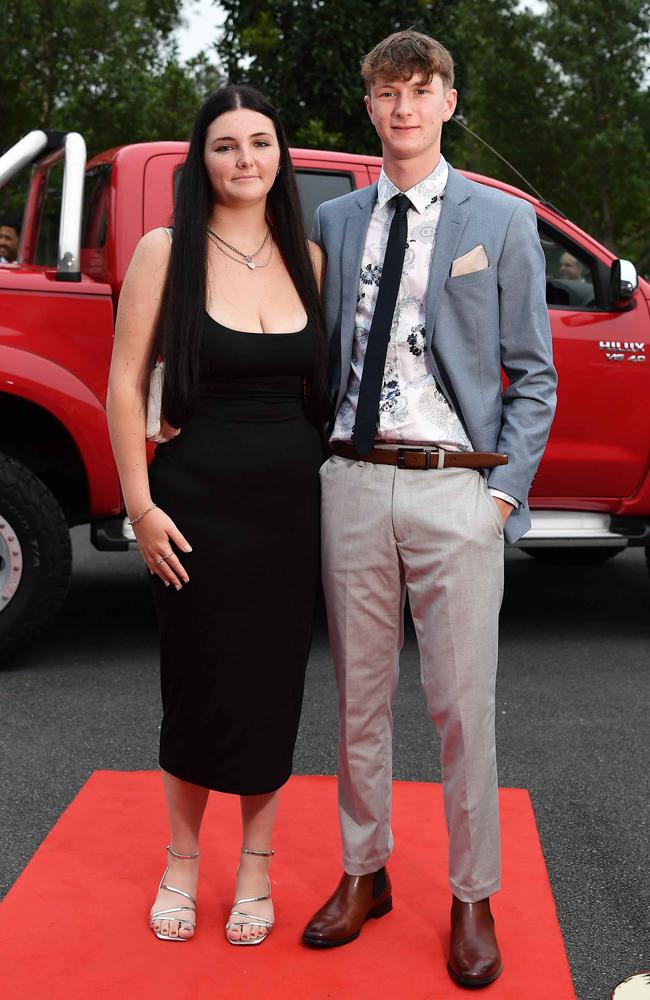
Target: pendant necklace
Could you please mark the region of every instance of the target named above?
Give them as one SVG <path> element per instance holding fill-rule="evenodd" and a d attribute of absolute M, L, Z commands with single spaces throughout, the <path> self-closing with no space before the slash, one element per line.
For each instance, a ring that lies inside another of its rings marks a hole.
<path fill-rule="evenodd" d="M 237 263 L 246 264 L 251 270 L 256 269 L 262 269 L 267 267 L 272 259 L 274 246 L 273 241 L 270 242 L 268 257 L 264 263 L 252 261 L 249 265 L 246 261 L 234 256 L 212 236 L 210 232 L 208 232 L 208 238 L 214 243 L 215 247 L 227 257 Z"/>
<path fill-rule="evenodd" d="M 254 259 L 263 249 L 270 235 L 270 227 L 267 226 L 267 230 L 263 241 L 259 248 L 252 254 L 247 254 L 228 243 L 209 227 L 207 227 L 207 234 L 212 241 L 219 249 L 223 249 L 221 244 L 239 256 L 236 258 L 232 257 L 230 258 L 245 265 L 253 271 L 258 266 Z M 244 258 L 241 261 L 237 258 Z M 231 256 L 229 253 L 225 255 Z"/>

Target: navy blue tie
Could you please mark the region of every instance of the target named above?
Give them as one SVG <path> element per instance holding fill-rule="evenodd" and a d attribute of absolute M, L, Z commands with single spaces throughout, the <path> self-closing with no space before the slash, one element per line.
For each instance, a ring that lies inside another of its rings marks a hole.
<path fill-rule="evenodd" d="M 386 356 L 392 323 L 399 290 L 407 241 L 408 229 L 407 213 L 412 203 L 406 195 L 400 194 L 391 199 L 395 202 L 395 210 L 390 228 L 375 307 L 372 319 L 364 361 L 352 441 L 357 454 L 362 458 L 371 450 L 375 437 L 380 397 L 383 383 Z"/>

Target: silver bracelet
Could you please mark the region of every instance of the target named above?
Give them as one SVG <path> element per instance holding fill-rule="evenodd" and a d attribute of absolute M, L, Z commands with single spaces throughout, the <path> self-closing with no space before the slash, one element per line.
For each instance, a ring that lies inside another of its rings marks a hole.
<path fill-rule="evenodd" d="M 132 526 L 138 522 L 148 513 L 152 510 L 157 507 L 157 503 L 153 503 L 133 519 L 129 519 L 128 523 Z"/>

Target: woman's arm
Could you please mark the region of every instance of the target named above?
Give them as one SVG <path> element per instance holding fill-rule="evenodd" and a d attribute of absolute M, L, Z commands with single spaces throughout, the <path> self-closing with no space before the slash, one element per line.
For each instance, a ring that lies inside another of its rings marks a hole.
<path fill-rule="evenodd" d="M 155 329 L 170 256 L 170 243 L 165 230 L 157 229 L 147 234 L 140 240 L 126 275 L 120 296 L 107 396 L 107 412 L 111 442 L 129 518 L 135 518 L 152 505 L 148 479 L 145 430 L 146 422 L 146 404 L 154 345 Z M 156 508 L 148 513 L 133 526 L 143 557 L 151 572 L 157 573 L 165 583 L 181 587 L 178 577 L 186 581 L 187 575 L 175 555 L 166 561 L 160 560 L 171 552 L 170 539 L 183 550 L 189 551 L 188 543 L 164 512 Z"/>

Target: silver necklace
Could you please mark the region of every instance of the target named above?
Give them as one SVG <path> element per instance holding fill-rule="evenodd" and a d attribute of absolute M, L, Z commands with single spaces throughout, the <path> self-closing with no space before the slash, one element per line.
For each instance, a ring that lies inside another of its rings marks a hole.
<path fill-rule="evenodd" d="M 208 238 L 214 243 L 215 247 L 227 257 L 237 263 L 244 264 L 247 262 L 234 256 L 230 253 L 218 242 L 214 239 L 210 232 L 208 232 Z M 268 266 L 272 258 L 274 245 L 272 241 L 269 248 L 269 255 L 267 260 L 263 263 L 255 263 L 254 261 L 246 265 L 251 269 L 262 269 Z"/>
<path fill-rule="evenodd" d="M 221 249 L 220 243 L 243 259 L 237 262 L 247 265 L 253 271 L 257 266 L 254 259 L 263 249 L 270 235 L 270 227 L 267 226 L 267 231 L 260 247 L 253 254 L 247 254 L 227 242 L 209 227 L 207 227 L 207 231 L 208 235 L 216 245 Z M 230 258 L 237 261 L 237 258 Z"/>

